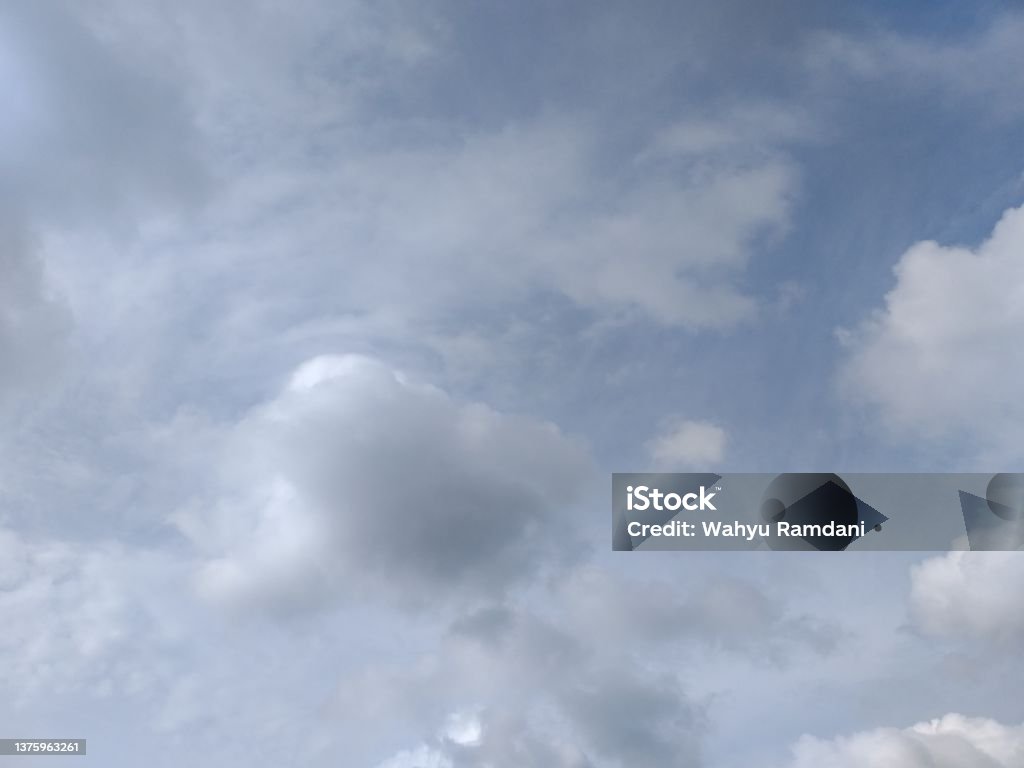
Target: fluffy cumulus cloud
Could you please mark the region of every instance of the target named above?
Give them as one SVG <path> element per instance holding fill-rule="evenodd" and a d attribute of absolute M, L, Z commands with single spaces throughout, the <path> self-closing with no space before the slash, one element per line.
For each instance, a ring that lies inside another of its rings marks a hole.
<path fill-rule="evenodd" d="M 585 450 L 550 424 L 499 413 L 482 404 L 457 402 L 439 390 L 406 377 L 367 357 L 317 357 L 298 368 L 279 397 L 248 414 L 228 435 L 217 491 L 178 514 L 178 525 L 207 555 L 199 577 L 203 593 L 216 598 L 298 604 L 344 588 L 371 589 L 376 584 L 413 597 L 441 590 L 464 595 L 485 594 L 522 579 L 547 562 L 558 562 L 564 510 L 570 508 L 590 467 Z"/>
<path fill-rule="evenodd" d="M 904 253 L 895 268 L 896 283 L 885 298 L 885 305 L 854 331 L 843 334 L 849 355 L 842 373 L 842 384 L 849 395 L 878 409 L 881 420 L 896 433 L 933 437 L 966 437 L 977 450 L 992 454 L 1003 463 L 1024 457 L 1019 438 L 1024 424 L 1024 368 L 1017 352 L 1024 327 L 1024 208 L 1007 210 L 987 240 L 975 248 L 942 245 L 931 241 L 918 243 Z"/>
<path fill-rule="evenodd" d="M 723 428 L 711 422 L 703 421 L 684 420 L 672 424 L 664 431 L 648 442 L 647 447 L 649 454 L 657 466 L 678 471 L 712 468 L 724 458 L 727 439 L 727 434 Z"/>
<path fill-rule="evenodd" d="M 1024 559 L 1019 552 L 953 552 L 940 557 L 931 558 L 912 568 L 911 611 L 918 625 L 927 633 L 969 640 L 1013 644 L 1024 640 L 1024 608 L 1019 597 L 1024 583 Z"/>
<path fill-rule="evenodd" d="M 939 719 L 922 723 L 903 729 L 883 728 L 829 740 L 805 737 L 795 745 L 790 768 L 861 768 L 868 765 L 880 768 L 1014 768 L 1024 762 L 1024 726 L 1008 726 L 985 718 L 971 718 L 951 714 Z"/>

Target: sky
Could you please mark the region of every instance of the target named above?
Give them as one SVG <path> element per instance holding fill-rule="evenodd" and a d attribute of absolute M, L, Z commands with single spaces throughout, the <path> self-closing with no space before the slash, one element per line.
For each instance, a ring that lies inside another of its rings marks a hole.
<path fill-rule="evenodd" d="M 414 768 L 1018 768 L 1024 764 L 1023 562 L 1018 553 L 612 553 L 609 532 L 610 473 L 629 471 L 1019 472 L 1024 431 L 1024 7 L 1015 2 L 601 1 L 300 0 L 155 3 L 124 0 L 0 2 L 0 692 L 0 738 L 88 738 L 87 766 Z"/>

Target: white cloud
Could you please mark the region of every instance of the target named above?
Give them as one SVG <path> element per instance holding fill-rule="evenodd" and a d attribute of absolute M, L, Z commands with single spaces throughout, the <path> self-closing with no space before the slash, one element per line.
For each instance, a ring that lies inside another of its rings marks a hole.
<path fill-rule="evenodd" d="M 450 715 L 447 720 L 443 732 L 443 737 L 460 746 L 479 746 L 483 735 L 481 722 L 478 715 L 474 713 L 457 712 Z"/>
<path fill-rule="evenodd" d="M 692 329 L 729 328 L 753 316 L 757 300 L 739 289 L 737 280 L 759 243 L 784 231 L 796 188 L 796 169 L 783 155 L 768 151 L 751 153 L 746 144 L 699 153 L 663 150 L 652 158 L 641 143 L 634 155 L 619 157 L 613 172 L 602 152 L 604 137 L 590 125 L 563 115 L 547 115 L 465 135 L 452 126 L 438 139 L 403 139 L 387 150 L 369 150 L 341 143 L 337 160 L 315 169 L 281 175 L 275 167 L 239 177 L 239 196 L 265 189 L 265 199 L 249 202 L 252 228 L 244 234 L 244 248 L 227 238 L 218 244 L 220 251 L 237 251 L 258 268 L 253 278 L 282 281 L 316 299 L 325 280 L 336 287 L 330 300 L 353 312 L 374 312 L 386 307 L 415 318 L 446 318 L 456 311 L 486 311 L 522 305 L 553 292 L 587 312 L 625 314 Z M 281 253 L 302 254 L 308 267 L 302 273 L 282 273 Z"/>
<path fill-rule="evenodd" d="M 221 242 L 223 248 L 240 249 L 248 262 L 267 260 L 274 280 L 295 280 L 281 254 L 302 255 L 308 278 L 307 300 L 326 281 L 334 286 L 333 306 L 343 298 L 346 310 L 370 311 L 386 306 L 445 314 L 458 307 L 513 304 L 537 293 L 556 292 L 588 310 L 636 313 L 663 323 L 694 328 L 727 328 L 751 316 L 757 302 L 735 284 L 758 243 L 786 228 L 798 177 L 794 165 L 778 148 L 811 135 L 810 122 L 800 111 L 767 104 L 702 113 L 632 138 L 611 156 L 607 131 L 567 109 L 509 116 L 475 127 L 459 113 L 431 123 L 417 99 L 414 120 L 402 121 L 401 111 L 422 74 L 450 64 L 450 31 L 436 13 L 408 3 L 305 3 L 284 13 L 267 6 L 242 13 L 190 4 L 171 12 L 175 24 L 122 10 L 119 15 L 144 16 L 131 29 L 183 63 L 208 141 L 218 149 L 230 192 L 246 205 L 247 242 Z M 376 113 L 381 96 L 395 101 L 396 115 Z M 318 45 L 327 29 L 333 44 Z"/>
<path fill-rule="evenodd" d="M 658 468 L 672 468 L 676 471 L 713 468 L 724 459 L 727 440 L 727 435 L 724 429 L 708 421 L 687 421 L 677 422 L 664 432 L 647 443 L 647 450 Z"/>
<path fill-rule="evenodd" d="M 1017 352 L 1024 333 L 1024 248 L 1024 208 L 1008 209 L 987 240 L 974 249 L 921 241 L 906 251 L 895 268 L 896 284 L 885 298 L 885 304 L 858 328 L 841 336 L 847 347 L 847 360 L 841 371 L 841 385 L 850 397 L 876 407 L 881 421 L 897 434 L 929 437 L 964 436 L 996 462 L 1013 462 L 1024 456 L 1019 437 L 1024 426 L 1024 367 Z"/>
<path fill-rule="evenodd" d="M 596 198 L 593 203 L 601 213 L 566 223 L 558 222 L 559 232 L 541 245 L 555 286 L 583 307 L 608 311 L 637 310 L 661 323 L 692 328 L 727 328 L 750 318 L 756 312 L 756 300 L 740 291 L 734 283 L 760 239 L 779 233 L 787 225 L 790 200 L 795 190 L 795 173 L 789 163 L 777 157 L 748 159 L 744 153 L 724 160 L 717 152 L 696 156 L 682 152 L 675 162 L 656 161 L 641 170 L 641 182 L 613 203 Z M 571 182 L 574 189 L 602 189 L 599 181 L 588 174 Z"/>
<path fill-rule="evenodd" d="M 228 434 L 219 492 L 212 498 L 201 498 L 178 516 L 178 524 L 207 557 L 199 578 L 202 591 L 214 598 L 274 603 L 291 608 L 336 592 L 382 589 L 414 600 L 439 589 L 448 595 L 484 594 L 522 580 L 564 548 L 561 510 L 572 504 L 590 465 L 583 448 L 549 424 L 498 413 L 481 404 L 455 402 L 438 389 L 413 381 L 366 357 L 317 357 L 299 368 L 279 397 L 250 413 Z"/>
<path fill-rule="evenodd" d="M 795 745 L 790 768 L 899 768 L 1017 768 L 1024 760 L 1024 726 L 1007 726 L 985 718 L 970 718 L 952 713 L 942 718 L 903 729 L 881 728 L 831 740 L 804 737 Z"/>
<path fill-rule="evenodd" d="M 935 92 L 951 96 L 946 102 L 950 108 L 962 109 L 965 102 L 1007 117 L 1019 115 L 1024 91 L 1024 53 L 1019 43 L 1024 30 L 1024 16 L 1018 12 L 998 14 L 982 29 L 953 39 L 937 40 L 931 37 L 884 33 L 866 37 L 826 31 L 810 37 L 807 66 L 816 76 L 842 74 L 885 83 L 887 87 L 899 86 L 927 93 L 933 100 Z"/>
<path fill-rule="evenodd" d="M 926 560 L 912 569 L 910 603 L 912 614 L 919 626 L 927 633 L 975 641 L 1018 643 L 1024 639 L 1024 605 L 1019 598 L 1024 587 L 1024 558 L 1020 552 L 971 552 L 957 551 Z"/>
<path fill-rule="evenodd" d="M 715 158 L 729 162 L 741 158 L 750 161 L 758 158 L 764 160 L 778 155 L 778 146 L 790 143 L 811 141 L 819 137 L 819 129 L 815 118 L 793 105 L 781 106 L 768 103 L 753 103 L 734 107 L 718 115 L 701 117 L 696 115 L 668 126 L 655 139 L 642 157 L 666 160 L 682 157 L 697 159 Z"/>
<path fill-rule="evenodd" d="M 245 272 L 253 286 L 302 294 L 306 319 L 320 316 L 323 285 L 332 285 L 329 307 L 342 313 L 374 312 L 386 307 L 420 319 L 449 316 L 453 310 L 517 305 L 554 292 L 590 312 L 627 314 L 694 329 L 731 327 L 753 316 L 758 300 L 739 288 L 738 279 L 759 243 L 785 230 L 797 184 L 796 166 L 778 148 L 812 133 L 803 114 L 769 104 L 700 114 L 633 138 L 612 157 L 604 130 L 567 111 L 515 117 L 472 129 L 456 116 L 433 124 L 408 124 L 372 110 L 382 92 L 401 101 L 419 71 L 443 61 L 447 31 L 430 12 L 405 4 L 348 2 L 329 5 L 305 1 L 300 9 L 223 9 L 188 3 L 163 12 L 142 12 L 127 4 L 101 5 L 92 16 L 113 51 L 135 51 L 144 42 L 162 68 L 172 68 L 183 86 L 212 169 L 222 181 L 208 240 L 175 250 L 202 253 L 200 271 L 209 270 L 211 258 Z M 180 176 L 189 166 L 187 150 L 196 139 L 173 99 L 168 99 L 167 143 L 175 146 L 174 169 Z M 131 97 L 137 84 L 129 78 L 120 84 Z M 151 168 L 160 158 L 121 166 Z M 236 293 L 231 301 L 252 303 L 257 298 Z M 333 44 L 318 45 L 327 29 Z"/>

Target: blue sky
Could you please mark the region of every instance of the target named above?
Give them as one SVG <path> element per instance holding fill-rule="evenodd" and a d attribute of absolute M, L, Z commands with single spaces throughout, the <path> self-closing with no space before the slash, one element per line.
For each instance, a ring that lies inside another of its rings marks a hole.
<path fill-rule="evenodd" d="M 668 3 L 240 2 L 159 4 L 92 0 L 0 5 L 0 487 L 0 609 L 11 618 L 0 641 L 1 736 L 87 736 L 96 765 L 296 765 L 383 768 L 737 766 L 841 768 L 860 764 L 1008 768 L 1024 761 L 1019 643 L 1024 634 L 1016 553 L 834 557 L 611 554 L 607 533 L 608 474 L 617 471 L 1014 471 L 1021 463 L 1024 303 L 1024 17 L 1018 3 Z"/>

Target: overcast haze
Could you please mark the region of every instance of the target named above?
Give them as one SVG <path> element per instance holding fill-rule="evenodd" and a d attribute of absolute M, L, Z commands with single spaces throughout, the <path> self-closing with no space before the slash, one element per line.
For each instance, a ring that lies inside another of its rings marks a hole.
<path fill-rule="evenodd" d="M 1024 562 L 1018 554 L 611 553 L 607 497 L 612 471 L 1021 471 L 1024 452 L 1024 8 L 1013 2 L 456 2 L 452 1 L 0 2 L 0 738 L 87 738 L 93 766 L 339 766 L 355 768 L 1019 768 L 1024 765 Z"/>

